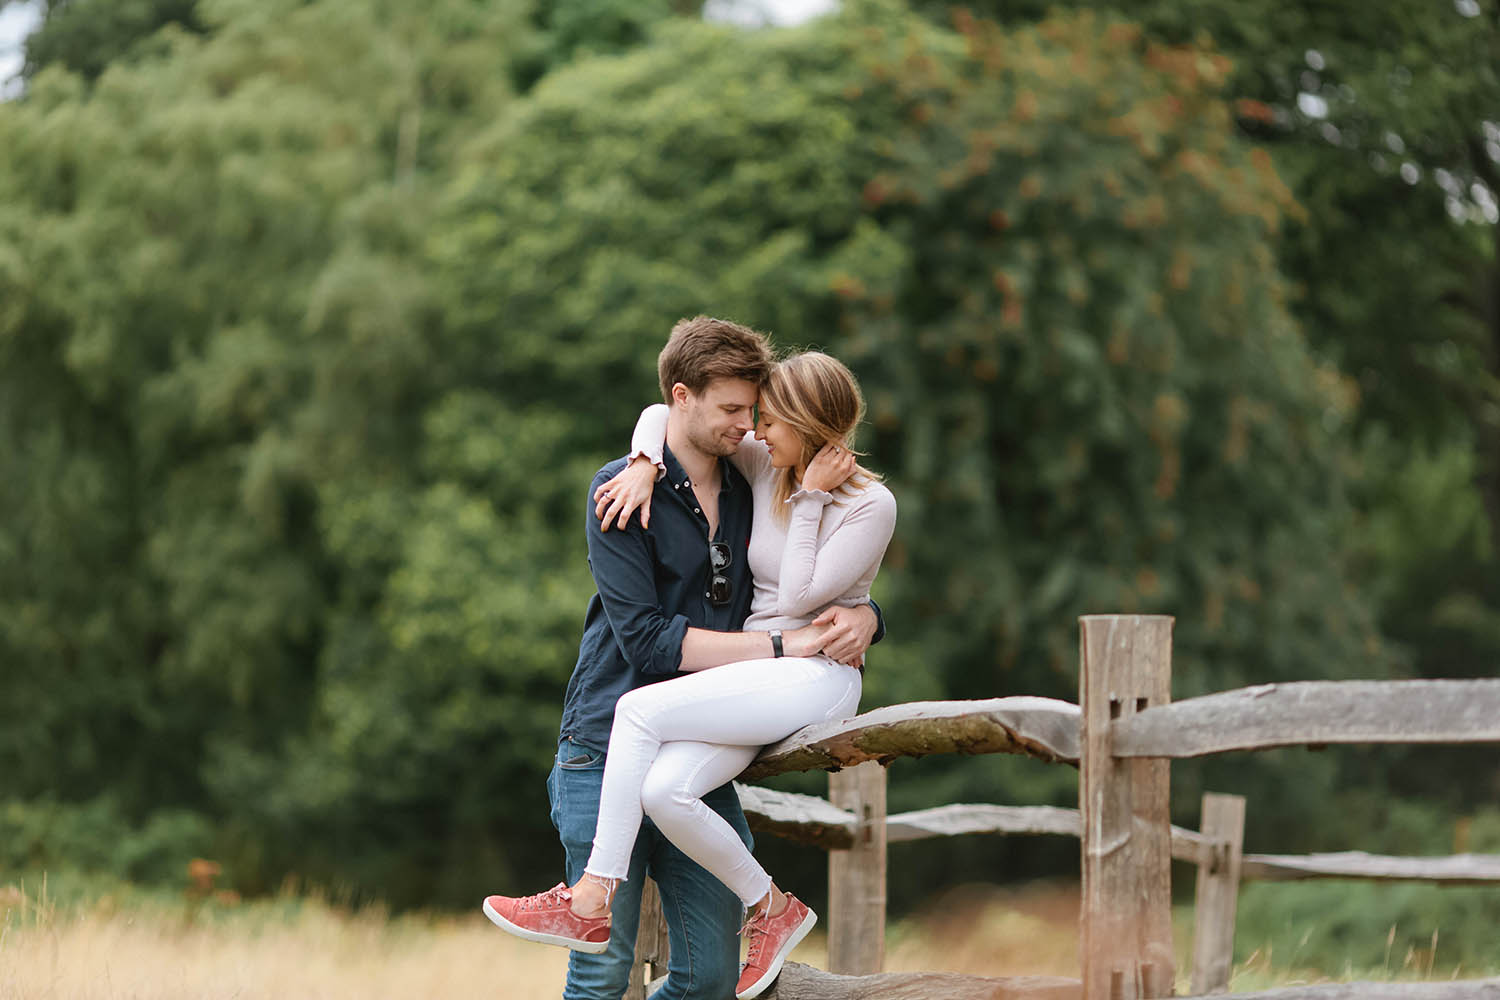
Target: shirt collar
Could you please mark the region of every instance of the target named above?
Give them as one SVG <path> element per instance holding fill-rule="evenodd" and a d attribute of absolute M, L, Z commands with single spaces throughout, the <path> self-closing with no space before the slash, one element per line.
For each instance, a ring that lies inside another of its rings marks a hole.
<path fill-rule="evenodd" d="M 666 478 L 675 490 L 690 486 L 690 478 L 670 449 L 664 443 L 663 448 L 663 462 L 666 472 Z M 737 472 L 727 458 L 720 456 L 721 491 L 736 492 Z"/>

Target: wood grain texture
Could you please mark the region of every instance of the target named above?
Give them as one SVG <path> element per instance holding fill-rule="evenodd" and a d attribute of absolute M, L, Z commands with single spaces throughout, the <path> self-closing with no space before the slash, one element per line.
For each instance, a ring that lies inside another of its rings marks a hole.
<path fill-rule="evenodd" d="M 1080 836 L 1081 826 L 1078 810 L 1052 806 L 1005 806 L 981 804 L 955 804 L 887 816 L 887 843 L 895 843 L 949 836 L 980 834 Z M 854 815 L 820 798 L 736 783 L 735 787 L 752 830 L 784 837 L 793 841 L 831 849 L 849 847 L 853 842 Z M 1171 828 L 1172 858 L 1197 864 L 1205 840 L 1199 832 L 1175 826 Z"/>
<path fill-rule="evenodd" d="M 879 973 L 884 965 L 887 870 L 886 839 L 886 771 L 882 764 L 872 761 L 829 775 L 830 804 L 854 816 L 852 847 L 829 852 L 828 966 L 831 972 L 842 974 L 863 975 Z"/>
<path fill-rule="evenodd" d="M 1500 854 L 1467 854 L 1439 857 L 1392 857 L 1353 851 L 1302 855 L 1243 854 L 1241 880 L 1282 881 L 1320 879 L 1426 882 L 1455 885 L 1500 885 Z M 947 836 L 978 834 L 1080 836 L 1081 826 L 1077 810 L 1058 807 L 957 804 L 892 815 L 887 818 L 887 842 L 893 843 Z M 741 802 L 752 829 L 816 846 L 839 848 L 852 844 L 854 814 L 836 808 L 821 798 L 737 784 Z M 1171 827 L 1171 854 L 1174 859 L 1198 865 L 1207 839 L 1201 832 L 1175 826 Z"/>
<path fill-rule="evenodd" d="M 1345 879 L 1430 882 L 1451 885 L 1494 885 L 1500 882 L 1500 854 L 1467 854 L 1439 857 L 1397 857 L 1372 855 L 1362 852 L 1335 852 L 1299 856 L 1287 855 L 1246 854 L 1243 859 L 1242 878 L 1273 881 L 1316 879 Z"/>
<path fill-rule="evenodd" d="M 890 816 L 887 821 L 887 837 L 889 842 L 904 842 L 935 837 L 987 833 L 1079 836 L 1080 824 L 1077 810 L 1059 807 L 1041 806 L 1026 807 L 970 804 L 956 804 L 914 811 Z"/>
<path fill-rule="evenodd" d="M 761 996 L 767 1000 L 1082 1000 L 1081 982 L 1058 977 L 1027 976 L 987 978 L 945 973 L 895 973 L 872 976 L 839 976 L 798 963 L 788 962 L 774 985 Z M 1500 977 L 1491 979 L 1417 983 L 1350 982 L 1303 985 L 1263 991 L 1233 994 L 1234 1000 L 1500 1000 Z M 1207 1000 L 1201 995 L 1180 998 L 1180 1000 Z M 650 984 L 653 991 L 661 986 L 662 979 Z"/>
<path fill-rule="evenodd" d="M 648 877 L 642 887 L 640 920 L 637 932 L 634 962 L 628 986 L 622 1000 L 645 1000 L 648 994 L 646 985 L 653 977 L 666 973 L 669 951 L 668 933 L 656 883 Z"/>
<path fill-rule="evenodd" d="M 1080 807 L 1083 819 L 1082 858 L 1081 966 L 1085 1000 L 1137 1000 L 1171 995 L 1175 969 L 1170 917 L 1169 760 L 1125 760 L 1114 755 L 1112 741 L 1117 721 L 1170 702 L 1171 636 L 1173 621 L 1169 616 L 1086 616 L 1080 619 L 1080 701 L 1083 718 Z"/>
<path fill-rule="evenodd" d="M 1114 753 L 1128 757 L 1186 758 L 1235 750 L 1255 750 L 1282 746 L 1364 743 L 1418 743 L 1463 744 L 1500 742 L 1500 679 L 1472 680 L 1356 681 L 1315 681 L 1262 685 L 1194 698 L 1151 709 L 1117 721 L 1113 735 Z"/>
<path fill-rule="evenodd" d="M 797 963 L 787 963 L 773 987 L 761 996 L 767 1000 L 1081 1000 L 1081 987 L 1078 980 L 1057 977 L 1031 976 L 988 978 L 946 973 L 895 973 L 867 976 L 840 976 Z"/>
<path fill-rule="evenodd" d="M 1405 983 L 1356 982 L 1308 985 L 1253 992 L 1233 994 L 1234 1000 L 1500 1000 L 1500 977 L 1481 980 L 1464 980 L 1445 982 Z"/>
<path fill-rule="evenodd" d="M 1203 796 L 1201 814 L 1202 833 L 1208 842 L 1198 862 L 1194 917 L 1195 923 L 1191 988 L 1195 994 L 1227 992 L 1232 971 L 1234 931 L 1241 866 L 1246 800 L 1241 796 L 1208 793 Z"/>
<path fill-rule="evenodd" d="M 746 782 L 793 771 L 835 770 L 872 760 L 887 763 L 897 758 L 949 753 L 973 754 L 1010 753 L 1075 764 L 1078 759 L 1079 706 L 1052 698 L 1012 697 L 969 701 L 918 702 L 885 707 L 839 722 L 810 726 L 769 747 L 739 777 Z"/>
<path fill-rule="evenodd" d="M 826 800 L 816 796 L 784 792 L 736 782 L 734 786 L 751 830 L 756 833 L 766 833 L 797 842 L 829 849 L 846 849 L 854 845 L 855 817 L 853 813 L 835 806 Z"/>

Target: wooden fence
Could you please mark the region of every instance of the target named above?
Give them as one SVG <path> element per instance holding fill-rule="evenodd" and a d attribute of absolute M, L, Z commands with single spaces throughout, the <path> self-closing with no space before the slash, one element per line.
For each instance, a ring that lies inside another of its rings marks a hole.
<path fill-rule="evenodd" d="M 1171 618 L 1164 616 L 1087 616 L 1081 619 L 1080 704 L 1025 697 L 888 706 L 840 723 L 810 727 L 765 750 L 741 777 L 748 782 L 789 771 L 830 770 L 830 800 L 739 785 L 741 800 L 755 829 L 823 846 L 830 850 L 829 973 L 790 963 L 768 997 L 789 1000 L 968 998 L 1123 1000 L 1172 996 L 1176 974 L 1170 923 L 1170 862 L 1174 858 L 1198 865 L 1192 992 L 1206 995 L 1226 988 L 1231 964 L 1235 899 L 1241 879 L 1364 878 L 1462 884 L 1500 883 L 1500 855 L 1463 855 L 1445 858 L 1390 858 L 1354 852 L 1301 856 L 1243 854 L 1243 798 L 1205 795 L 1200 832 L 1171 826 L 1168 810 L 1170 760 L 1231 751 L 1300 745 L 1407 743 L 1500 743 L 1500 680 L 1304 682 L 1254 687 L 1171 703 Z M 885 908 L 885 849 L 887 842 L 982 832 L 1079 836 L 1082 844 L 1081 980 L 1028 977 L 989 979 L 944 974 L 882 975 Z M 884 765 L 903 755 L 1011 753 L 1080 766 L 1080 807 L 949 806 L 886 817 Z M 1500 1000 L 1500 979 L 1431 984 L 1334 984 L 1245 995 L 1278 1000 L 1355 997 L 1399 1000 Z M 663 973 L 666 938 L 649 892 L 631 996 L 643 996 L 648 967 Z"/>

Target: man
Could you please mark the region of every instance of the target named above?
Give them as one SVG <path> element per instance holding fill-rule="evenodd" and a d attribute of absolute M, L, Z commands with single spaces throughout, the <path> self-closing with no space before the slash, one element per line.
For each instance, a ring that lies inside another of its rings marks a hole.
<path fill-rule="evenodd" d="M 557 759 L 548 781 L 553 817 L 566 851 L 567 885 L 578 883 L 590 853 L 615 702 L 627 691 L 677 674 L 773 654 L 769 634 L 738 632 L 749 613 L 752 587 L 747 561 L 752 505 L 750 486 L 726 459 L 753 428 L 753 407 L 774 360 L 764 336 L 740 325 L 704 316 L 678 322 L 657 362 L 663 395 L 670 408 L 664 476 L 656 483 L 647 526 L 636 518 L 623 526 L 600 520 L 595 494 L 628 463 L 622 458 L 601 468 L 591 484 L 586 521 L 590 566 L 599 591 L 589 604 L 579 658 L 567 689 Z M 595 955 L 571 950 L 564 1000 L 618 1000 L 628 984 L 639 917 L 641 887 L 647 874 L 657 882 L 669 931 L 670 955 L 667 981 L 654 1000 L 725 1000 L 735 994 L 742 902 L 721 883 L 672 845 L 646 819 L 637 838 L 627 878 L 614 893 L 607 950 Z M 878 616 L 871 608 L 835 609 L 815 623 L 782 637 L 790 655 L 822 651 L 846 663 L 863 654 L 878 630 Z M 751 838 L 733 788 L 726 784 L 703 798 L 704 803 L 725 818 L 749 845 Z M 714 550 L 730 553 L 727 564 L 713 565 Z M 571 905 L 565 893 L 556 905 Z"/>

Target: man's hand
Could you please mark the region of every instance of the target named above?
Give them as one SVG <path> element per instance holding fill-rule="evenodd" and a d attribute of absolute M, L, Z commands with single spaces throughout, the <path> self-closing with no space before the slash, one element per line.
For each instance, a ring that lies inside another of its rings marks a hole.
<path fill-rule="evenodd" d="M 811 624 L 830 626 L 823 638 L 822 652 L 836 661 L 857 667 L 863 667 L 864 655 L 870 645 L 878 626 L 878 620 L 872 608 L 866 603 L 853 608 L 834 606 L 826 610 Z"/>
<path fill-rule="evenodd" d="M 870 645 L 878 625 L 875 613 L 867 603 L 854 608 L 830 607 L 810 625 L 785 633 L 784 640 L 787 655 L 806 656 L 820 652 L 841 663 L 862 668 L 864 654 Z"/>

